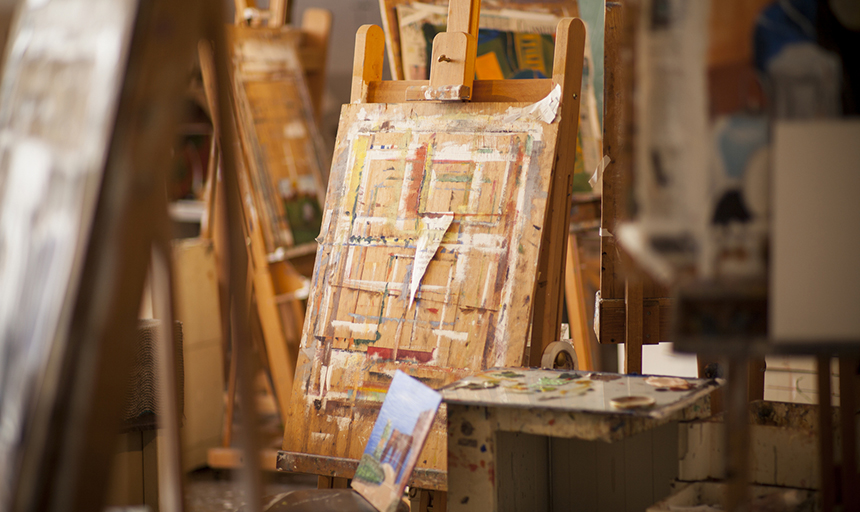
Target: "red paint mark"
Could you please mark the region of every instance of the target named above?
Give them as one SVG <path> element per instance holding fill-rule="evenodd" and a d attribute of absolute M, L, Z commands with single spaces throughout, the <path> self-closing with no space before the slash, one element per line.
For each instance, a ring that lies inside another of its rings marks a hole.
<path fill-rule="evenodd" d="M 552 420 L 549 420 L 548 424 L 550 425 L 554 425 L 555 423 L 555 419 L 550 419 Z"/>
<path fill-rule="evenodd" d="M 475 464 L 469 464 L 469 469 L 473 472 L 477 470 L 478 466 Z"/>
<path fill-rule="evenodd" d="M 416 219 L 420 200 L 420 191 L 424 175 L 424 170 L 427 154 L 427 146 L 423 145 L 416 150 L 416 154 L 414 159 L 408 159 L 411 166 L 407 179 L 412 182 L 406 184 L 407 192 L 405 207 L 406 219 Z"/>
<path fill-rule="evenodd" d="M 487 471 L 488 473 L 489 479 L 492 485 L 495 485 L 495 476 L 494 467 L 490 466 Z"/>
<path fill-rule="evenodd" d="M 480 461 L 480 465 L 483 469 L 484 468 L 486 464 L 484 460 L 482 460 Z"/>
<path fill-rule="evenodd" d="M 396 361 L 405 362 L 427 363 L 431 361 L 433 357 L 432 352 L 398 349 Z M 394 354 L 393 349 L 389 348 L 377 347 L 369 346 L 367 350 L 367 358 L 377 357 L 383 360 L 390 361 L 394 359 Z"/>
<path fill-rule="evenodd" d="M 438 313 L 438 309 L 436 308 L 427 308 L 427 311 L 433 314 L 437 314 Z"/>
<path fill-rule="evenodd" d="M 377 357 L 384 360 L 393 360 L 393 350 L 390 348 L 388 348 L 369 346 L 367 349 L 367 358 Z"/>

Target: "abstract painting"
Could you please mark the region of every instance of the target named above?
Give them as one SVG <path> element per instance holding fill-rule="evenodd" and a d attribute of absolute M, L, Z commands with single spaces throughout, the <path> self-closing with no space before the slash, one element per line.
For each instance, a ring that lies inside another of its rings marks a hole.
<path fill-rule="evenodd" d="M 320 237 L 284 445 L 286 451 L 359 459 L 395 370 L 402 370 L 435 389 L 478 370 L 495 366 L 521 366 L 530 328 L 538 260 L 556 145 L 560 91 L 559 87 L 536 104 L 480 103 L 349 104 L 343 107 Z M 445 418 L 435 422 L 421 465 L 445 469 Z"/>

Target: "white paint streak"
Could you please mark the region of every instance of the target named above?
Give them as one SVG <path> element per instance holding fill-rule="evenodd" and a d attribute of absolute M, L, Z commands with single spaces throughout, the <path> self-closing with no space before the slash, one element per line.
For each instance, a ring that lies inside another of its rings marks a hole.
<path fill-rule="evenodd" d="M 316 239 L 315 239 L 318 244 L 322 244 L 324 241 L 329 231 L 332 219 L 333 213 L 332 209 L 327 209 L 324 214 L 324 217 L 321 224 L 321 229 L 320 233 Z"/>
<path fill-rule="evenodd" d="M 453 340 L 466 342 L 468 339 L 468 332 L 462 332 L 450 330 L 435 329 L 431 332 L 438 336 L 446 337 Z"/>
<path fill-rule="evenodd" d="M 321 381 L 323 385 L 322 395 L 325 396 L 326 392 L 329 388 L 328 371 L 328 366 L 324 365 L 321 365 L 320 370 Z"/>
<path fill-rule="evenodd" d="M 297 119 L 292 121 L 284 126 L 284 134 L 285 138 L 290 139 L 301 139 L 307 137 L 307 130 L 303 122 Z"/>
<path fill-rule="evenodd" d="M 332 320 L 331 325 L 336 328 L 347 328 L 350 332 L 365 335 L 376 335 L 378 325 L 375 324 L 370 324 L 351 322 L 339 320 Z"/>
<path fill-rule="evenodd" d="M 458 233 L 457 243 L 452 243 L 440 244 L 448 250 L 456 251 L 464 254 L 469 251 L 476 250 L 493 254 L 499 254 L 505 251 L 507 238 L 503 235 L 490 234 L 486 233 L 476 233 L 472 234 L 466 233 Z"/>

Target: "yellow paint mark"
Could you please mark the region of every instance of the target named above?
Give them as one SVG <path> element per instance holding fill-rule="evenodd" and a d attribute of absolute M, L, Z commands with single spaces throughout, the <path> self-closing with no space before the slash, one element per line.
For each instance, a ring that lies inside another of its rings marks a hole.
<path fill-rule="evenodd" d="M 357 213 L 351 210 L 357 207 L 358 203 L 357 198 L 362 176 L 366 162 L 367 152 L 370 141 L 370 137 L 358 137 L 353 143 L 353 153 L 355 156 L 354 164 L 350 173 L 350 182 L 347 195 L 343 204 L 349 210 L 353 216 Z"/>
<path fill-rule="evenodd" d="M 476 76 L 478 80 L 500 80 L 505 79 L 497 57 L 497 56 L 493 51 L 476 57 L 475 68 Z"/>

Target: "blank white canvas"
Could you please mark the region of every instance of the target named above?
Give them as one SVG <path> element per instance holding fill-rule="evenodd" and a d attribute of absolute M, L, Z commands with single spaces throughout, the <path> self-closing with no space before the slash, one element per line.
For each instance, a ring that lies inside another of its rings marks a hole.
<path fill-rule="evenodd" d="M 776 342 L 860 342 L 860 121 L 828 120 L 776 123 L 774 134 L 772 177 L 773 189 L 773 221 L 770 286 L 770 335 Z"/>

